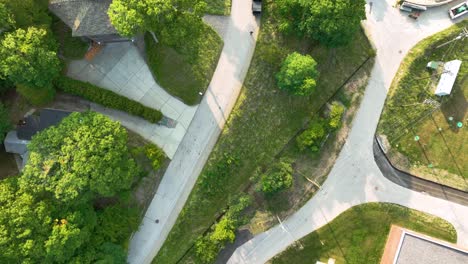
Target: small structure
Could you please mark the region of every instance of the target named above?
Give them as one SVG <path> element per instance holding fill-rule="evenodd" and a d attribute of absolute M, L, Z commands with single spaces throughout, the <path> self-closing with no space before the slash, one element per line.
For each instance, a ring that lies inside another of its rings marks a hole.
<path fill-rule="evenodd" d="M 107 12 L 112 1 L 113 0 L 50 0 L 49 5 L 49 10 L 57 16 L 72 29 L 72 36 L 77 37 L 82 37 L 90 39 L 98 43 L 128 41 L 129 39 L 119 35 L 117 31 L 111 23 Z"/>
<path fill-rule="evenodd" d="M 427 65 L 426 67 L 433 70 L 438 70 L 440 66 L 441 67 L 443 66 L 443 62 L 437 61 L 430 61 Z"/>
<path fill-rule="evenodd" d="M 441 75 L 439 82 L 435 91 L 435 95 L 440 96 L 445 96 L 450 94 L 462 63 L 462 61 L 458 60 L 454 60 L 448 62 L 444 64 L 444 70 L 442 74 Z"/>
<path fill-rule="evenodd" d="M 4 141 L 4 144 L 6 152 L 16 154 L 22 159 L 18 167 L 21 170 L 27 162 L 28 154 L 27 145 L 35 134 L 52 126 L 59 124 L 61 120 L 71 114 L 71 112 L 61 111 L 63 110 L 47 109 L 41 109 L 38 114 L 34 113 L 27 116 L 22 120 L 18 124 L 16 130 L 13 130 L 8 133 Z"/>
<path fill-rule="evenodd" d="M 461 248 L 456 245 L 443 241 L 406 229 L 393 225 L 392 225 L 380 264 L 412 264 L 416 263 L 425 264 L 437 264 L 441 263 L 460 264 L 464 264 L 468 263 L 468 250 Z"/>

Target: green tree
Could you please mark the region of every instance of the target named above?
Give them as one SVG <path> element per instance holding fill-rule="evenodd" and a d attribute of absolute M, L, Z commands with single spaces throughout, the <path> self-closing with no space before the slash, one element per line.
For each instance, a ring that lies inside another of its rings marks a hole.
<path fill-rule="evenodd" d="M 14 26 L 15 22 L 13 18 L 13 16 L 8 8 L 1 2 L 0 3 L 0 34 L 5 31 Z"/>
<path fill-rule="evenodd" d="M 8 109 L 0 102 L 0 144 L 4 142 L 3 141 L 7 132 L 12 128 L 11 121 L 10 121 Z"/>
<path fill-rule="evenodd" d="M 292 174 L 293 170 L 291 164 L 285 161 L 281 161 L 276 164 L 266 173 L 261 176 L 260 183 L 260 190 L 266 194 L 270 195 L 289 188 L 292 186 L 293 181 Z"/>
<path fill-rule="evenodd" d="M 67 117 L 57 126 L 43 131 L 34 136 L 28 147 L 30 154 L 29 160 L 23 171 L 20 181 L 22 189 L 37 193 L 49 192 L 57 199 L 63 202 L 69 202 L 81 197 L 93 198 L 95 195 L 112 196 L 122 190 L 130 189 L 134 174 L 138 173 L 136 164 L 129 156 L 127 146 L 127 133 L 119 124 L 100 114 L 92 112 L 85 113 L 74 113 Z"/>
<path fill-rule="evenodd" d="M 61 65 L 56 52 L 57 48 L 53 39 L 49 37 L 47 31 L 43 29 L 30 27 L 26 30 L 20 28 L 13 32 L 5 34 L 4 38 L 0 44 L 0 77 L 6 77 L 16 84 L 32 87 L 50 87 L 52 80 L 58 76 L 61 69 Z"/>
<path fill-rule="evenodd" d="M 13 16 L 15 21 L 15 26 L 19 28 L 26 28 L 30 26 L 42 27 L 47 28 L 51 23 L 51 18 L 48 13 L 48 0 L 20 0 L 16 1 L 12 0 L 0 0 L 0 3 L 4 4 Z"/>
<path fill-rule="evenodd" d="M 359 0 L 354 1 L 344 0 L 319 0 L 311 1 L 301 0 L 301 4 L 304 9 L 304 15 L 295 19 L 300 19 L 299 24 L 299 29 L 306 35 L 313 39 L 317 40 L 323 44 L 330 47 L 336 47 L 345 45 L 351 41 L 354 35 L 360 28 L 360 21 L 365 19 L 365 0 Z"/>
<path fill-rule="evenodd" d="M 313 152 L 317 152 L 320 150 L 321 144 L 326 134 L 326 130 L 325 121 L 320 118 L 316 118 L 311 121 L 310 127 L 295 139 L 300 150 L 304 150 L 308 148 Z"/>
<path fill-rule="evenodd" d="M 340 127 L 343 114 L 345 110 L 344 106 L 338 102 L 336 102 L 336 101 L 332 103 L 330 110 L 328 125 L 330 128 L 330 129 L 334 130 Z"/>
<path fill-rule="evenodd" d="M 300 95 L 304 96 L 309 95 L 315 90 L 316 84 L 316 79 L 318 76 L 318 72 L 316 69 L 317 62 L 309 55 L 302 55 L 296 52 L 295 52 L 287 56 L 281 66 L 280 72 L 276 76 L 278 85 L 280 89 L 289 91 L 296 95 Z"/>
<path fill-rule="evenodd" d="M 108 12 L 111 22 L 121 35 L 130 37 L 138 33 L 142 33 L 146 31 L 159 31 L 162 29 L 171 25 L 177 17 L 188 13 L 196 15 L 200 20 L 206 5 L 205 1 L 194 0 L 196 1 L 188 0 L 114 0 L 110 6 Z"/>

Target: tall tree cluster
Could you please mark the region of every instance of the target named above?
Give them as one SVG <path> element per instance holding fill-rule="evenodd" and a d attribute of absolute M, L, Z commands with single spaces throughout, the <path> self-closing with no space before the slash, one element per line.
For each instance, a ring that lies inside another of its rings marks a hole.
<path fill-rule="evenodd" d="M 5 79 L 18 87 L 18 92 L 27 98 L 30 102 L 38 104 L 43 103 L 53 98 L 52 80 L 58 76 L 62 68 L 60 61 L 57 55 L 57 46 L 56 41 L 49 32 L 50 30 L 51 19 L 47 12 L 47 0 L 26 0 L 18 1 L 0 0 L 0 81 L 4 83 Z"/>
<path fill-rule="evenodd" d="M 0 263 L 126 263 L 126 253 L 124 247 L 129 235 L 138 225 L 139 220 L 137 211 L 118 204 L 100 209 L 94 207 L 95 202 L 103 197 L 113 196 L 130 189 L 134 177 L 139 171 L 126 146 L 127 138 L 126 131 L 117 123 L 98 113 L 87 112 L 85 113 L 73 113 L 57 126 L 48 129 L 34 136 L 29 146 L 30 159 L 21 175 L 0 181 Z"/>
<path fill-rule="evenodd" d="M 297 33 L 315 40 L 329 47 L 336 47 L 345 45 L 350 42 L 357 30 L 359 30 L 361 20 L 365 19 L 365 0 L 359 0 L 354 1 L 344 0 L 279 0 L 274 4 L 278 5 L 276 9 L 281 22 L 279 27 L 283 32 L 290 33 Z"/>
<path fill-rule="evenodd" d="M 183 33 L 186 27 L 181 27 L 184 24 L 192 24 L 194 19 L 200 21 L 206 7 L 206 3 L 201 0 L 114 0 L 110 6 L 108 12 L 111 22 L 121 35 L 128 36 L 132 36 L 139 33 L 143 33 L 147 31 L 159 33 L 167 27 L 171 27 L 171 33 L 164 36 L 175 38 L 180 41 L 188 35 Z M 176 23 L 179 27 L 175 28 Z"/>

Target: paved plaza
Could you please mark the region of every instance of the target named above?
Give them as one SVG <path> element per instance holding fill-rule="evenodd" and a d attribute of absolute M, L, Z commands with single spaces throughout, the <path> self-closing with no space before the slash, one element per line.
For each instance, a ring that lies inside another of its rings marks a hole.
<path fill-rule="evenodd" d="M 167 117 L 178 122 L 174 128 L 169 128 L 161 125 L 151 124 L 141 119 L 117 111 L 113 112 L 114 119 L 122 122 L 122 124 L 130 124 L 128 128 L 140 134 L 144 131 L 142 136 L 161 147 L 170 158 L 172 159 L 189 126 L 198 106 L 187 106 L 178 99 L 173 97 L 158 85 L 140 53 L 135 45 L 132 42 L 108 43 L 90 63 L 86 60 L 76 60 L 71 62 L 68 69 L 68 76 L 78 80 L 85 81 L 109 90 L 138 102 L 144 105 L 161 111 Z"/>

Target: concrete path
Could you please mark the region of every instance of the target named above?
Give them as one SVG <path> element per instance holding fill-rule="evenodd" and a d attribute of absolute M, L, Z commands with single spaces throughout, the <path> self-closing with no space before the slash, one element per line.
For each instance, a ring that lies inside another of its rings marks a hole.
<path fill-rule="evenodd" d="M 113 43 L 107 44 L 91 62 L 84 60 L 78 60 L 72 61 L 69 65 L 67 75 L 71 77 L 82 81 L 86 81 L 98 86 L 109 90 L 138 102 L 146 106 L 159 110 L 167 117 L 177 121 L 177 126 L 171 130 L 163 126 L 157 126 L 153 124 L 151 132 L 145 122 L 135 124 L 144 127 L 147 134 L 143 134 L 147 139 L 152 137 L 152 141 L 163 149 L 170 158 L 172 159 L 196 111 L 197 106 L 188 106 L 168 93 L 158 85 L 143 58 L 139 53 L 137 47 L 130 42 L 124 42 L 120 43 Z M 133 118 L 118 121 L 127 122 L 134 122 L 140 120 Z M 122 119 L 127 116 L 121 116 Z"/>
<path fill-rule="evenodd" d="M 138 232 L 134 234 L 130 243 L 128 261 L 139 264 L 150 263 L 161 247 L 165 240 L 194 185 L 236 101 L 249 66 L 255 47 L 255 37 L 258 31 L 258 25 L 251 11 L 251 0 L 233 0 L 231 14 L 224 38 L 225 42 L 219 62 L 207 91 L 198 109 L 192 122 L 164 176 L 155 196 L 148 209 Z M 250 35 L 249 31 L 255 31 L 254 37 Z"/>
<path fill-rule="evenodd" d="M 448 7 L 439 7 L 423 13 L 417 22 L 408 18 L 406 13 L 400 13 L 397 9 L 392 8 L 393 0 L 381 0 L 373 3 L 372 13 L 368 15 L 368 19 L 365 24 L 378 51 L 375 65 L 362 103 L 354 121 L 349 137 L 340 154 L 322 189 L 301 209 L 283 222 L 283 226 L 279 225 L 265 232 L 258 235 L 237 249 L 228 263 L 264 263 L 285 249 L 295 241 L 323 226 L 348 209 L 353 206 L 369 202 L 391 202 L 438 216 L 447 220 L 453 224 L 458 234 L 458 244 L 468 247 L 468 207 L 407 189 L 393 183 L 384 177 L 374 161 L 373 152 L 373 144 L 374 134 L 386 96 L 387 91 L 401 61 L 410 48 L 423 38 L 446 28 L 452 24 L 447 14 Z"/>

